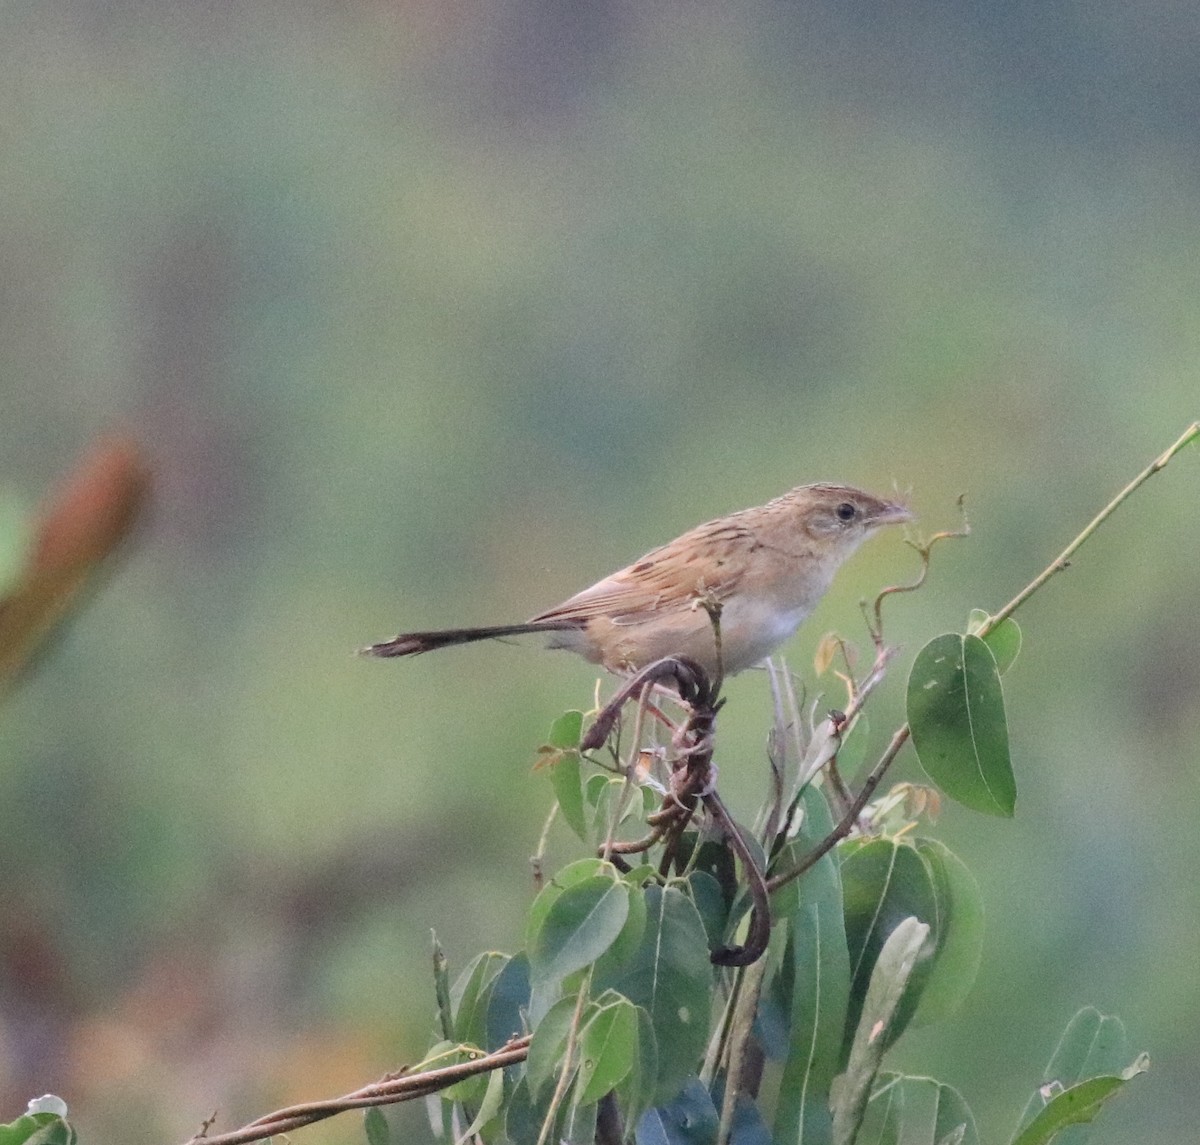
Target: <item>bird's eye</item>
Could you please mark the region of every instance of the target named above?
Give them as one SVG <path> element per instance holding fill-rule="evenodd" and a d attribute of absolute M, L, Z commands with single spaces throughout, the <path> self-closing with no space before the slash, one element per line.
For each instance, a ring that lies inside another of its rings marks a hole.
<path fill-rule="evenodd" d="M 836 507 L 835 513 L 839 520 L 843 522 L 848 522 L 854 519 L 857 515 L 858 510 L 855 505 L 849 502 L 843 502 Z"/>

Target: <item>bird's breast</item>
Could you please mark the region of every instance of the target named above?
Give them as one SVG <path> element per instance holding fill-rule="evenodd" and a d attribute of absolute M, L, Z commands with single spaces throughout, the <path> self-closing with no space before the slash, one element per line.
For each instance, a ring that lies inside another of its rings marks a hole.
<path fill-rule="evenodd" d="M 769 656 L 778 646 L 793 635 L 810 611 L 808 607 L 781 607 L 778 602 L 764 599 L 738 596 L 726 602 L 721 615 L 721 627 L 723 656 L 728 672 L 736 672 L 750 666 Z"/>

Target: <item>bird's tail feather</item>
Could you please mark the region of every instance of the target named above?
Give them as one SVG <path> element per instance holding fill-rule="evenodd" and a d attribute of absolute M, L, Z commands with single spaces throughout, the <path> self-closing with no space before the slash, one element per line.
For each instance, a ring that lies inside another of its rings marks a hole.
<path fill-rule="evenodd" d="M 437 649 L 489 639 L 532 633 L 576 629 L 581 626 L 579 622 L 559 622 L 541 621 L 517 624 L 403 633 L 387 641 L 370 645 L 362 649 L 362 654 L 385 658 L 414 655 Z"/>

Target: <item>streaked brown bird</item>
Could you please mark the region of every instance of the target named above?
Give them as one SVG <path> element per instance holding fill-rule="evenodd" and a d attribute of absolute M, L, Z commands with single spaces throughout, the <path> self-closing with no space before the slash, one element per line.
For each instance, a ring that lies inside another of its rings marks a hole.
<path fill-rule="evenodd" d="M 906 507 L 848 486 L 822 483 L 799 486 L 770 502 L 703 523 L 525 623 L 405 633 L 362 650 L 380 658 L 406 656 L 475 641 L 533 633 L 549 633 L 549 647 L 569 649 L 617 674 L 629 673 L 665 656 L 689 656 L 713 675 L 719 667 L 729 675 L 759 662 L 796 631 L 824 594 L 841 564 L 880 526 L 911 521 L 912 515 Z M 718 664 L 717 640 L 710 609 L 719 604 L 720 651 Z"/>

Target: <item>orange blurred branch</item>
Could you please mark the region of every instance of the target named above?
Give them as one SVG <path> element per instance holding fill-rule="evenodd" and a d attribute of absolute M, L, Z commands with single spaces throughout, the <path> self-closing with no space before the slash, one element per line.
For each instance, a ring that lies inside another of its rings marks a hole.
<path fill-rule="evenodd" d="M 116 437 L 97 441 L 70 472 L 60 487 L 41 504 L 34 524 L 33 543 L 16 581 L 0 602 L 0 689 L 10 684 L 78 600 L 82 590 L 93 581 L 103 562 L 128 536 L 142 510 L 150 489 L 150 473 L 137 446 L 128 438 Z"/>

